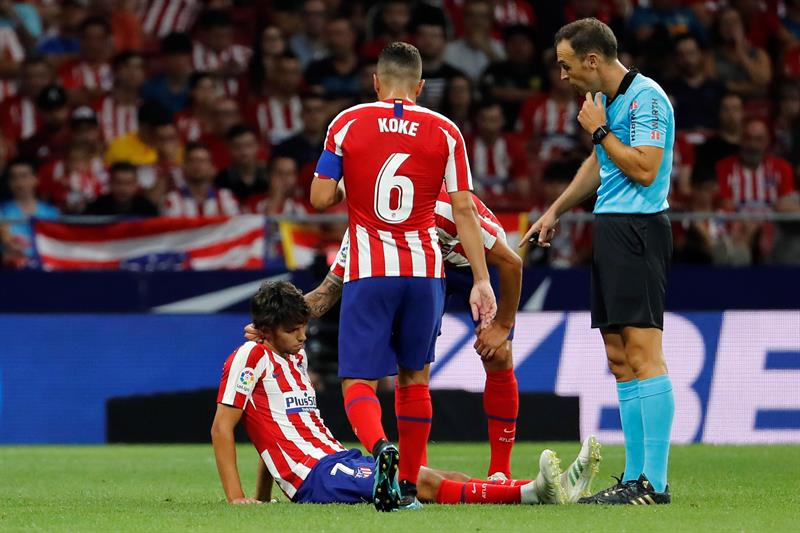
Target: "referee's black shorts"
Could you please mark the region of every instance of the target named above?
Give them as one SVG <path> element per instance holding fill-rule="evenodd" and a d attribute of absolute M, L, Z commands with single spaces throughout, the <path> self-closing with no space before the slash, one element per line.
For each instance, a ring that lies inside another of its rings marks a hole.
<path fill-rule="evenodd" d="M 591 309 L 592 327 L 613 330 L 627 326 L 663 328 L 667 275 L 672 253 L 672 234 L 669 219 L 664 212 L 652 214 L 601 214 L 596 216 L 593 231 L 593 249 L 591 287 Z"/>

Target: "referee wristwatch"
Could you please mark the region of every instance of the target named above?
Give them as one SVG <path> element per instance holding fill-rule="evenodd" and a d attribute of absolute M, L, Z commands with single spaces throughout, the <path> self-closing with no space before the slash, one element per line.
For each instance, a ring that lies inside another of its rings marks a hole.
<path fill-rule="evenodd" d="M 592 141 L 594 145 L 599 145 L 608 134 L 609 132 L 608 125 L 604 124 L 595 130 L 592 135 Z"/>

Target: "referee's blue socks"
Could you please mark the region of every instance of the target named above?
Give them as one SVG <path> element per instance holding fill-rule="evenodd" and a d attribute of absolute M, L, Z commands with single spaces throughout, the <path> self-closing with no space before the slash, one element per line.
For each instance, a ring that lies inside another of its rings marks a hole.
<path fill-rule="evenodd" d="M 670 436 L 675 407 L 671 381 L 667 374 L 656 377 L 640 380 L 638 385 L 644 433 L 644 466 L 643 471 L 652 485 L 655 491 L 662 492 L 666 489 Z"/>
<path fill-rule="evenodd" d="M 644 434 L 641 403 L 639 397 L 639 381 L 635 379 L 630 381 L 617 383 L 617 388 L 621 421 L 625 442 L 625 467 L 623 481 L 636 480 L 643 471 L 645 459 Z"/>

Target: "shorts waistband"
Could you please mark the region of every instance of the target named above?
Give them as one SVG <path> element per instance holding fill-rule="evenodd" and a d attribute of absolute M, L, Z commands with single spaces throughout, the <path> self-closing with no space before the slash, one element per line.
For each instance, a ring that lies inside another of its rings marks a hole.
<path fill-rule="evenodd" d="M 663 210 L 658 212 L 652 213 L 595 213 L 595 217 L 610 218 L 623 218 L 627 217 L 638 218 L 651 218 L 660 216 L 668 214 L 668 210 Z"/>

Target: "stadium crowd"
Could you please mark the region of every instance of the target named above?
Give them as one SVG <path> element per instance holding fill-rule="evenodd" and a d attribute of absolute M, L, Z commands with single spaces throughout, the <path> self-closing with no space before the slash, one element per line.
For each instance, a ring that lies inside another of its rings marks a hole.
<path fill-rule="evenodd" d="M 593 145 L 576 121 L 580 97 L 561 78 L 552 47 L 552 34 L 563 23 L 593 15 L 615 30 L 625 65 L 637 68 L 663 85 L 673 100 L 678 131 L 670 202 L 673 211 L 734 212 L 797 212 L 800 169 L 800 0 L 566 0 L 562 2 L 511 0 L 270 0 L 39 0 L 28 2 L 0 1 L 0 218 L 14 220 L 88 214 L 144 217 L 157 215 L 194 217 L 251 213 L 271 215 L 309 213 L 309 187 L 329 120 L 347 106 L 375 99 L 372 78 L 378 53 L 386 44 L 400 39 L 415 44 L 422 54 L 425 86 L 418 103 L 443 113 L 457 124 L 465 135 L 477 193 L 493 211 L 540 211 L 562 192 Z M 738 264 L 800 261 L 797 224 L 710 220 L 675 223 L 676 262 Z M 529 250 L 529 263 L 565 266 L 584 264 L 589 260 L 591 223 L 565 223 L 551 249 Z M 0 224 L 4 263 L 16 266 L 31 250 L 31 229 L 27 223 Z"/>

